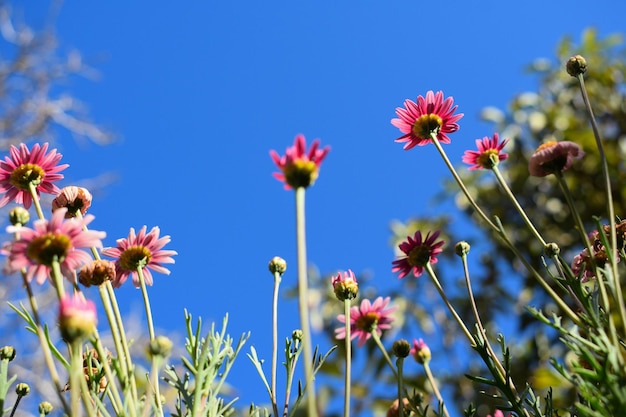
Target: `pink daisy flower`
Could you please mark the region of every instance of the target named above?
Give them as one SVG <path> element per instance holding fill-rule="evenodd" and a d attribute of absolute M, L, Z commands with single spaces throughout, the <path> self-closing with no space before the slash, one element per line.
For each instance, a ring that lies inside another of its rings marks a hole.
<path fill-rule="evenodd" d="M 433 264 L 437 263 L 436 255 L 442 252 L 443 240 L 436 241 L 440 234 L 439 230 L 433 233 L 429 232 L 423 239 L 421 232 L 417 231 L 412 239 L 409 235 L 406 240 L 399 245 L 399 249 L 407 256 L 392 262 L 392 272 L 399 272 L 399 279 L 403 278 L 412 271 L 415 277 L 419 277 L 423 272 L 424 268 L 428 263 Z"/>
<path fill-rule="evenodd" d="M 371 336 L 372 331 L 376 331 L 378 335 L 382 335 L 382 330 L 390 329 L 393 318 L 392 313 L 398 310 L 396 306 L 387 308 L 390 301 L 390 297 L 383 298 L 379 296 L 372 304 L 368 299 L 363 300 L 360 306 L 355 306 L 350 309 L 350 320 L 351 338 L 352 340 L 358 337 L 358 347 L 362 346 Z M 345 325 L 335 330 L 335 337 L 338 339 L 346 339 Z M 346 320 L 346 316 L 342 314 L 337 317 L 338 321 L 345 324 Z"/>
<path fill-rule="evenodd" d="M 584 156 L 584 152 L 578 144 L 570 141 L 563 141 L 559 142 L 551 141 L 543 144 L 538 147 L 529 160 L 529 171 L 532 176 L 543 177 L 553 173 L 565 171 L 570 168 L 574 161 L 580 159 Z"/>
<path fill-rule="evenodd" d="M 59 326 L 61 334 L 64 340 L 71 342 L 78 340 L 83 340 L 91 336 L 96 328 L 97 320 L 96 307 L 94 302 L 87 299 L 81 294 L 71 296 L 65 295 L 60 301 L 58 319 Z"/>
<path fill-rule="evenodd" d="M 67 209 L 61 208 L 53 213 L 50 220 L 37 220 L 33 223 L 34 228 L 15 226 L 10 226 L 6 229 L 8 233 L 19 233 L 19 239 L 6 245 L 5 250 L 8 256 L 5 272 L 10 273 L 17 272 L 23 268 L 27 269 L 27 278 L 30 282 L 34 277 L 37 283 L 42 284 L 50 274 L 50 268 L 55 260 L 60 263 L 61 273 L 72 282 L 75 282 L 75 271 L 92 259 L 89 253 L 76 249 L 83 248 L 102 247 L 101 239 L 106 236 L 106 232 L 83 230 L 94 218 L 91 214 L 82 218 L 64 219 Z"/>
<path fill-rule="evenodd" d="M 30 151 L 25 144 L 20 144 L 19 149 L 12 145 L 10 149 L 10 156 L 6 156 L 4 161 L 0 161 L 0 193 L 5 193 L 0 199 L 0 208 L 12 201 L 23 205 L 26 209 L 32 205 L 32 197 L 29 190 L 29 184 L 34 184 L 38 197 L 41 192 L 52 194 L 59 194 L 59 188 L 52 183 L 64 178 L 59 172 L 67 168 L 69 164 L 57 165 L 63 156 L 54 149 L 47 153 L 49 143 L 44 143 L 42 146 L 36 143 Z"/>
<path fill-rule="evenodd" d="M 404 103 L 404 108 L 399 107 L 395 109 L 398 117 L 391 120 L 391 124 L 398 128 L 404 135 L 394 141 L 402 143 L 406 142 L 403 149 L 408 150 L 416 146 L 423 146 L 432 142 L 431 133 L 435 133 L 438 141 L 445 144 L 450 143 L 450 139 L 446 134 L 455 132 L 460 128 L 456 122 L 462 118 L 463 114 L 453 114 L 456 110 L 458 106 L 453 106 L 453 98 L 449 97 L 444 100 L 442 91 L 435 93 L 428 91 L 425 98 L 421 96 L 417 96 L 417 103 L 407 99 Z"/>
<path fill-rule="evenodd" d="M 329 145 L 319 150 L 320 140 L 318 139 L 314 140 L 308 153 L 306 151 L 306 141 L 304 136 L 300 134 L 296 136 L 293 146 L 287 148 L 284 156 L 280 156 L 276 151 L 271 150 L 270 155 L 273 161 L 281 171 L 273 173 L 274 178 L 285 183 L 285 189 L 295 189 L 299 187 L 306 187 L 313 185 L 319 174 L 319 170 L 321 163 L 330 150 Z"/>
<path fill-rule="evenodd" d="M 170 256 L 177 255 L 176 251 L 161 249 L 172 240 L 169 236 L 159 237 L 160 231 L 159 227 L 153 227 L 150 232 L 146 234 L 147 227 L 143 226 L 136 235 L 134 228 L 131 228 L 128 237 L 116 240 L 117 247 L 103 249 L 102 254 L 115 259 L 116 271 L 116 277 L 113 283 L 114 287 L 120 287 L 132 273 L 133 284 L 138 288 L 140 285 L 137 269 L 142 267 L 145 284 L 151 286 L 153 283 L 152 275 L 150 270 L 164 274 L 169 275 L 170 271 L 161 264 L 175 264 L 174 259 Z"/>
<path fill-rule="evenodd" d="M 500 161 L 502 161 L 508 158 L 508 154 L 501 152 L 505 145 L 508 143 L 509 139 L 505 139 L 500 143 L 498 133 L 495 133 L 492 138 L 486 137 L 476 140 L 478 151 L 466 150 L 461 160 L 465 163 L 472 165 L 468 170 L 487 169 L 492 169 Z"/>

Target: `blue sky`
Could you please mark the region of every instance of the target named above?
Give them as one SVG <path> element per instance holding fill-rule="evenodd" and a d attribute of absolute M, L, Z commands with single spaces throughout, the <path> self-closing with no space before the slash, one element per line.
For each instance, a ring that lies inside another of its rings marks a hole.
<path fill-rule="evenodd" d="M 474 146 L 474 139 L 494 133 L 477 116 L 484 106 L 504 107 L 513 94 L 534 89 L 535 79 L 524 74 L 523 67 L 536 57 L 553 57 L 557 41 L 567 34 L 577 39 L 584 28 L 594 25 L 602 36 L 623 30 L 626 4 L 618 1 L 560 2 L 449 1 L 445 2 L 394 1 L 242 2 L 190 1 L 177 3 L 114 0 L 106 2 L 64 1 L 56 23 L 62 49 L 77 48 L 102 75 L 98 82 L 76 79 L 64 86 L 88 106 L 92 118 L 120 135 L 117 143 L 104 147 L 61 136 L 57 144 L 69 166 L 65 184 L 111 172 L 119 176 L 92 205 L 93 229 L 107 230 L 107 246 L 127 235 L 129 227 L 158 226 L 173 238 L 169 248 L 179 251 L 170 277 L 157 276 L 150 291 L 157 328 L 182 330 L 184 307 L 212 322 L 230 314 L 230 332 L 236 336 L 249 329 L 260 356 L 269 358 L 271 279 L 266 263 L 277 254 L 286 259 L 289 266 L 283 282 L 286 288 L 296 281 L 293 195 L 270 175 L 275 169 L 267 152 L 273 148 L 282 154 L 298 132 L 333 148 L 322 166 L 319 180 L 307 195 L 308 248 L 310 260 L 325 274 L 339 269 L 370 270 L 381 290 L 397 281 L 391 272 L 390 221 L 450 209 L 428 203 L 448 174 L 432 146 L 406 152 L 392 140 L 400 134 L 389 122 L 404 100 L 437 89 L 453 97 L 465 116 L 446 151 L 459 164 L 463 151 Z M 282 303 L 281 338 L 297 326 L 294 301 Z M 252 386 L 240 385 L 241 405 L 266 401 L 259 381 Z M 119 290 L 126 309 L 141 312 L 140 293 L 129 285 Z M 42 6 L 19 0 L 17 6 L 30 24 L 41 23 Z M 252 365 L 241 355 L 231 383 L 256 378 Z"/>

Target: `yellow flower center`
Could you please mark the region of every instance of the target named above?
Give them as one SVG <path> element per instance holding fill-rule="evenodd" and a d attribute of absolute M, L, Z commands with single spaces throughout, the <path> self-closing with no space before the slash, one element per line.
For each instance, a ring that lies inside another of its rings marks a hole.
<path fill-rule="evenodd" d="M 148 265 L 152 256 L 151 252 L 147 248 L 143 246 L 131 246 L 122 253 L 119 260 L 119 264 L 121 269 L 127 271 L 135 271 L 139 268 L 143 268 Z"/>
<path fill-rule="evenodd" d="M 477 159 L 477 164 L 486 169 L 492 169 L 496 165 L 498 160 L 499 160 L 498 155 L 498 151 L 495 149 L 489 149 L 481 154 Z"/>
<path fill-rule="evenodd" d="M 318 176 L 318 168 L 315 162 L 305 159 L 298 159 L 286 165 L 283 170 L 286 182 L 294 189 L 301 187 L 308 187 L 314 183 Z"/>
<path fill-rule="evenodd" d="M 431 139 L 431 133 L 437 134 L 442 126 L 443 120 L 438 115 L 434 114 L 427 114 L 419 117 L 414 123 L 412 129 L 412 133 L 419 138 L 424 139 Z"/>
<path fill-rule="evenodd" d="M 11 184 L 15 187 L 25 190 L 29 190 L 29 184 L 31 183 L 36 186 L 40 184 L 43 180 L 45 176 L 45 172 L 39 165 L 33 164 L 23 164 L 18 167 L 11 173 L 10 180 Z"/>
<path fill-rule="evenodd" d="M 47 266 L 51 266 L 54 261 L 61 262 L 64 260 L 72 247 L 70 238 L 68 236 L 61 234 L 48 233 L 44 235 L 33 239 L 27 248 L 27 255 L 29 259 L 39 264 Z"/>
<path fill-rule="evenodd" d="M 376 327 L 380 318 L 380 314 L 376 312 L 369 312 L 365 314 L 358 317 L 355 324 L 356 329 L 364 331 L 369 332 L 373 331 Z"/>
<path fill-rule="evenodd" d="M 427 246 L 421 245 L 412 249 L 409 253 L 407 259 L 408 263 L 412 266 L 419 266 L 423 267 L 430 261 L 431 253 L 431 249 Z"/>

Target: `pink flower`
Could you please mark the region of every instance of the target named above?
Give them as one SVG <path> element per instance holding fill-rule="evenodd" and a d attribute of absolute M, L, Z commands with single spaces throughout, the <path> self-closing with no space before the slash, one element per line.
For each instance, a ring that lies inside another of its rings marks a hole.
<path fill-rule="evenodd" d="M 352 340 L 358 337 L 358 347 L 362 346 L 371 336 L 372 331 L 376 331 L 378 335 L 382 335 L 382 330 L 390 329 L 393 318 L 392 313 L 398 310 L 396 306 L 387 308 L 390 301 L 389 297 L 384 298 L 378 297 L 373 304 L 367 299 L 363 300 L 360 306 L 355 306 L 350 309 L 350 320 L 351 338 Z M 345 325 L 335 330 L 335 337 L 338 339 L 346 339 Z M 347 319 L 343 314 L 338 316 L 338 321 L 345 324 Z"/>
<path fill-rule="evenodd" d="M 529 160 L 529 171 L 532 176 L 543 177 L 553 173 L 565 171 L 570 168 L 574 161 L 583 157 L 584 153 L 578 144 L 568 141 L 555 142 L 551 141 L 543 144 L 538 147 Z"/>
<path fill-rule="evenodd" d="M 357 297 L 358 289 L 358 285 L 356 277 L 353 271 L 349 270 L 343 273 L 339 272 L 337 276 L 332 278 L 332 283 L 334 292 L 339 301 L 351 300 Z"/>
<path fill-rule="evenodd" d="M 34 277 L 38 283 L 42 284 L 50 274 L 50 268 L 55 260 L 59 262 L 62 275 L 68 278 L 71 282 L 75 282 L 75 270 L 79 269 L 82 265 L 91 261 L 91 255 L 84 251 L 76 249 L 83 248 L 102 247 L 101 239 L 107 236 L 105 232 L 86 230 L 82 229 L 95 218 L 90 214 L 81 219 L 76 218 L 65 220 L 66 208 L 61 208 L 53 213 L 50 220 L 35 220 L 33 229 L 26 227 L 10 226 L 6 229 L 8 233 L 19 233 L 19 239 L 6 245 L 4 250 L 9 254 L 5 271 L 10 274 L 27 267 L 27 278 L 30 282 Z"/>
<path fill-rule="evenodd" d="M 404 103 L 404 108 L 399 107 L 395 109 L 398 117 L 391 120 L 392 125 L 398 128 L 404 135 L 394 141 L 402 143 L 407 142 L 403 149 L 408 150 L 416 146 L 423 146 L 432 142 L 432 133 L 436 134 L 437 140 L 445 144 L 450 143 L 450 139 L 446 134 L 455 132 L 460 128 L 456 122 L 462 118 L 463 114 L 453 114 L 456 110 L 458 106 L 453 106 L 453 98 L 449 97 L 443 100 L 443 92 L 432 93 L 434 91 L 428 91 L 425 98 L 421 96 L 417 96 L 417 103 L 407 99 Z"/>
<path fill-rule="evenodd" d="M 80 211 L 82 216 L 84 216 L 91 205 L 92 199 L 91 193 L 85 188 L 74 186 L 68 186 L 61 189 L 58 195 L 52 200 L 52 211 L 54 211 L 61 207 L 66 207 L 67 209 L 66 218 L 76 217 Z"/>
<path fill-rule="evenodd" d="M 320 139 L 314 140 L 308 153 L 306 151 L 306 141 L 304 135 L 300 134 L 296 136 L 293 146 L 287 148 L 285 155 L 281 157 L 276 151 L 271 150 L 270 155 L 273 161 L 281 171 L 272 174 L 276 179 L 285 183 L 285 189 L 295 189 L 301 187 L 305 188 L 313 184 L 319 175 L 319 170 L 321 163 L 330 150 L 329 145 L 322 149 L 318 149 L 320 144 Z"/>
<path fill-rule="evenodd" d="M 0 200 L 0 208 L 13 201 L 19 204 L 23 204 L 26 209 L 32 205 L 32 197 L 29 190 L 29 184 L 34 184 L 38 197 L 41 192 L 52 194 L 59 194 L 59 188 L 52 183 L 63 178 L 59 172 L 67 168 L 68 164 L 57 165 L 63 156 L 54 149 L 47 154 L 48 142 L 42 146 L 36 143 L 30 151 L 25 144 L 21 144 L 19 149 L 12 145 L 10 149 L 10 156 L 6 156 L 4 161 L 0 161 L 0 193 L 5 193 Z"/>
<path fill-rule="evenodd" d="M 82 294 L 71 296 L 65 295 L 60 301 L 58 320 L 61 334 L 64 340 L 71 342 L 78 340 L 84 340 L 92 335 L 96 327 L 97 321 L 96 308 L 93 302 L 84 298 Z"/>
<path fill-rule="evenodd" d="M 505 417 L 504 413 L 500 410 L 496 410 L 494 413 L 493 417 Z M 510 413 L 506 415 L 506 417 L 510 417 L 511 415 Z M 487 417 L 492 417 L 491 415 L 487 415 Z"/>
<path fill-rule="evenodd" d="M 169 275 L 170 271 L 161 265 L 175 263 L 174 259 L 170 257 L 178 253 L 171 250 L 162 250 L 163 247 L 171 241 L 170 236 L 166 236 L 159 238 L 160 231 L 159 227 L 153 227 L 147 235 L 146 232 L 147 227 L 143 226 L 136 236 L 134 228 L 131 228 L 128 237 L 116 240 L 117 247 L 103 249 L 102 254 L 116 259 L 116 277 L 113 283 L 114 287 L 118 287 L 122 285 L 132 273 L 133 283 L 136 287 L 140 286 L 139 276 L 137 272 L 138 268 L 142 268 L 146 285 L 153 285 L 153 280 L 150 270 Z"/>
<path fill-rule="evenodd" d="M 413 348 L 411 349 L 411 353 L 416 361 L 421 364 L 428 363 L 431 358 L 431 352 L 427 344 L 421 339 L 414 339 L 413 344 Z"/>
<path fill-rule="evenodd" d="M 466 150 L 461 160 L 465 163 L 472 165 L 468 170 L 485 169 L 492 169 L 500 161 L 502 161 L 508 158 L 508 154 L 501 152 L 504 147 L 507 143 L 509 139 L 505 139 L 500 143 L 498 133 L 495 133 L 492 138 L 486 137 L 476 140 L 478 151 Z"/>
<path fill-rule="evenodd" d="M 436 255 L 442 252 L 441 248 L 444 244 L 444 240 L 436 241 L 440 233 L 438 230 L 432 234 L 429 231 L 424 239 L 421 232 L 417 231 L 412 239 L 409 235 L 406 240 L 399 245 L 399 249 L 407 256 L 393 261 L 392 272 L 399 272 L 399 279 L 403 278 L 412 271 L 415 277 L 419 277 L 423 272 L 424 268 L 428 263 L 433 264 L 437 263 Z"/>

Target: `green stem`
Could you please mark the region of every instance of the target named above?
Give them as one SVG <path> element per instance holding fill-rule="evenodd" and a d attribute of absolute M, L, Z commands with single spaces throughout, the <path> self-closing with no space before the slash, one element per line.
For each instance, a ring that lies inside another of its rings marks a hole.
<path fill-rule="evenodd" d="M 63 299 L 65 295 L 65 291 L 63 279 L 63 276 L 61 272 L 59 260 L 55 258 L 52 262 L 50 273 L 53 284 L 56 290 L 57 294 L 59 300 Z"/>
<path fill-rule="evenodd" d="M 397 391 L 398 403 L 398 417 L 404 417 L 404 397 L 403 374 L 403 366 L 404 358 L 398 357 L 396 361 L 397 371 L 398 378 L 397 379 L 398 393 Z"/>
<path fill-rule="evenodd" d="M 272 359 L 271 382 L 271 399 L 274 416 L 278 416 L 277 395 L 276 387 L 277 371 L 278 334 L 278 302 L 279 288 L 281 281 L 281 275 L 278 271 L 274 271 L 274 278 L 273 300 L 272 307 Z"/>
<path fill-rule="evenodd" d="M 351 348 L 352 344 L 351 337 L 350 312 L 350 300 L 346 299 L 344 302 L 345 328 L 345 345 L 346 355 L 345 359 L 346 361 L 345 365 L 344 396 L 344 417 L 349 417 L 350 413 L 351 387 L 351 355 L 352 357 Z"/>
<path fill-rule="evenodd" d="M 524 210 L 520 205 L 496 165 L 492 169 L 493 172 L 498 182 L 521 216 L 523 220 L 529 228 L 538 241 L 541 243 L 542 247 L 547 246 L 545 241 L 526 214 Z"/>
<path fill-rule="evenodd" d="M 476 343 L 472 335 L 465 324 L 462 319 L 456 311 L 454 307 L 449 300 L 442 287 L 429 262 L 423 267 L 425 268 L 440 296 L 446 305 L 448 309 L 458 324 L 470 343 L 472 347 L 476 346 Z"/>
<path fill-rule="evenodd" d="M 154 340 L 155 335 L 152 316 L 150 303 L 146 285 L 143 273 L 143 267 L 137 267 L 137 271 L 139 279 L 142 296 L 144 303 L 146 315 L 150 341 Z"/>
<path fill-rule="evenodd" d="M 308 311 L 308 290 L 307 261 L 305 219 L 305 187 L 299 187 L 295 190 L 296 202 L 296 226 L 298 281 L 299 307 L 300 320 L 303 334 L 303 348 L 305 377 L 307 389 L 307 408 L 309 417 L 318 417 L 317 409 L 316 392 L 314 382 L 311 332 Z"/>
<path fill-rule="evenodd" d="M 81 416 L 80 412 L 81 384 L 81 378 L 84 379 L 83 372 L 81 349 L 80 341 L 72 341 L 71 346 L 70 385 L 71 408 L 72 412 L 71 416 Z"/>
<path fill-rule="evenodd" d="M 376 328 L 375 328 L 371 331 L 371 335 L 380 351 L 381 351 L 386 362 L 389 366 L 390 368 L 393 372 L 395 377 L 398 378 L 398 374 L 396 368 L 386 350 L 383 345 L 377 332 Z"/>
<path fill-rule="evenodd" d="M 28 185 L 29 187 L 29 192 L 31 196 L 39 219 L 45 219 L 45 217 L 43 213 L 39 199 L 39 197 L 36 191 L 36 186 L 31 182 L 30 181 Z"/>
<path fill-rule="evenodd" d="M 433 391 L 441 406 L 442 407 L 444 416 L 449 417 L 449 414 L 435 380 L 430 369 L 428 362 L 424 362 L 423 366 L 428 379 Z"/>

